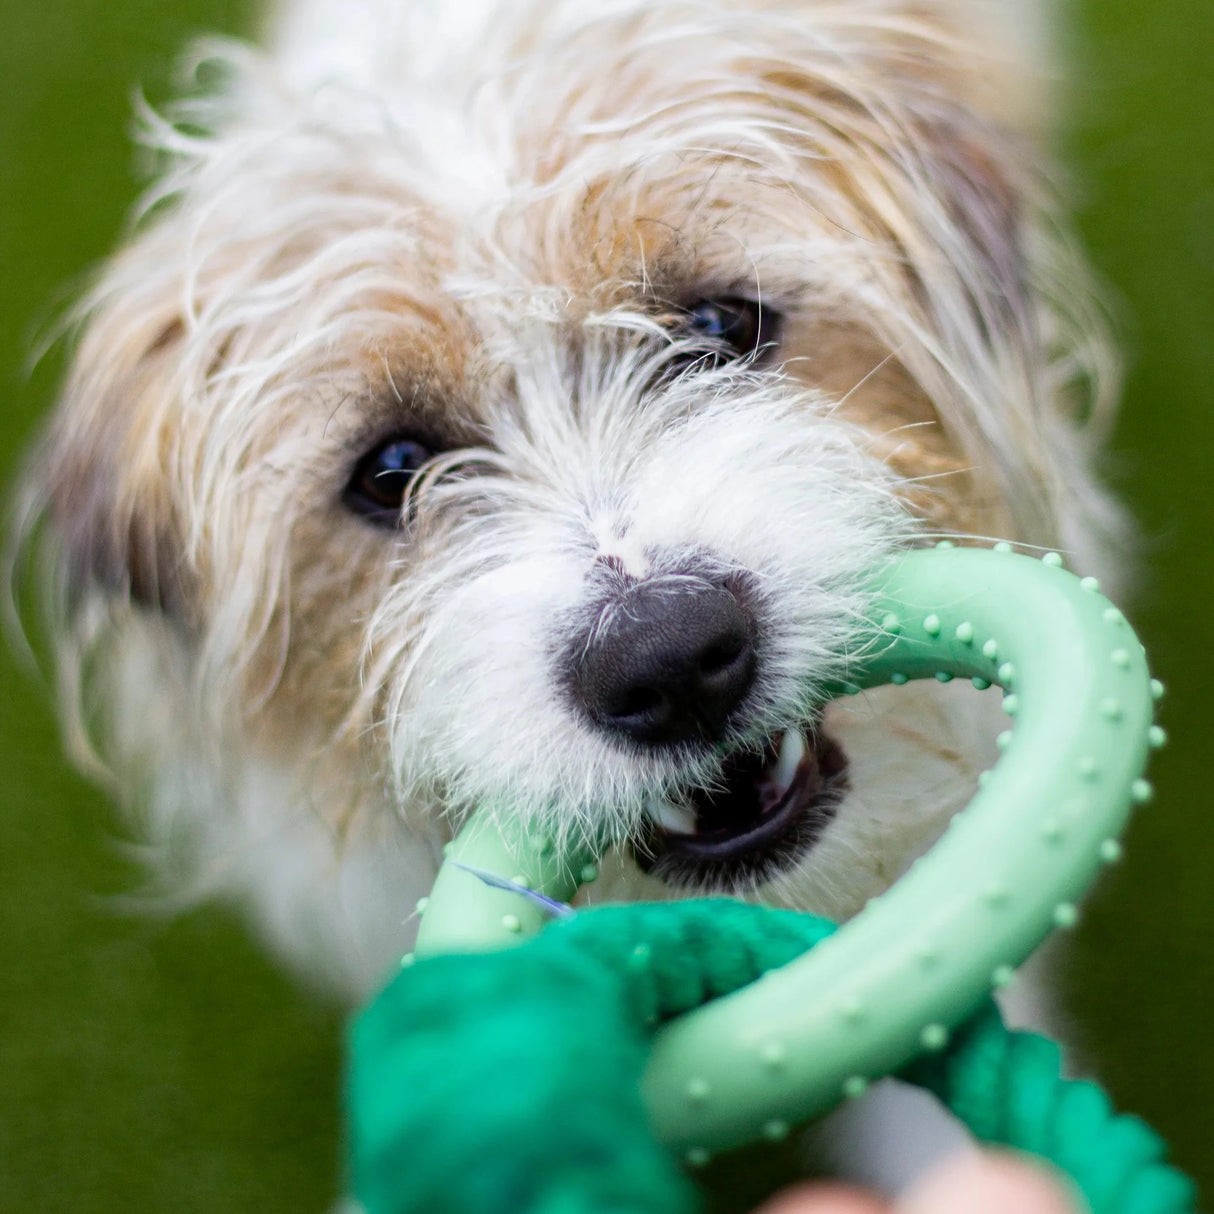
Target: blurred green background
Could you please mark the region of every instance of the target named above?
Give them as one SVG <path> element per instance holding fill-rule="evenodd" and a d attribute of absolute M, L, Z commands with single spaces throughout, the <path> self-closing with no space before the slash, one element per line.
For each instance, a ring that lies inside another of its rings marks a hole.
<path fill-rule="evenodd" d="M 123 915 L 111 901 L 136 882 L 103 797 L 64 768 L 43 691 L 0 651 L 0 1211 L 111 1212 L 322 1211 L 336 1190 L 338 1015 L 310 1001 L 272 968 L 229 915 L 212 909 L 176 921 Z M 1134 825 L 1126 861 L 1092 901 L 1066 969 L 1068 1006 L 1078 1032 L 1120 1105 L 1145 1115 L 1172 1140 L 1178 1161 L 1214 1185 L 1214 1049 L 1207 1022 L 1214 954 L 1214 840 L 1210 788 L 1214 518 L 1214 15 L 1209 0 L 1084 0 L 1077 8 L 1078 111 L 1067 154 L 1083 185 L 1083 225 L 1099 267 L 1121 295 L 1132 372 L 1111 468 L 1142 522 L 1148 568 L 1132 613 L 1170 690 L 1163 712 L 1174 742 L 1155 763 L 1158 799 Z M 0 469 L 6 479 L 54 387 L 60 364 L 54 357 L 30 376 L 23 370 L 37 330 L 72 293 L 82 271 L 113 246 L 137 187 L 127 133 L 133 85 L 164 97 L 174 53 L 191 33 L 251 29 L 252 0 L 60 0 L 0 0 L 0 366 L 6 406 L 0 416 Z"/>

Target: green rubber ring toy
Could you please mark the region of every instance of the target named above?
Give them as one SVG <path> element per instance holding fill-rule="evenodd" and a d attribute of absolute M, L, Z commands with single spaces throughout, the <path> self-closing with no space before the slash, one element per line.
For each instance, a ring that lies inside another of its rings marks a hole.
<path fill-rule="evenodd" d="M 1010 729 L 998 739 L 1004 754 L 937 844 L 888 890 L 812 952 L 743 989 L 678 1018 L 658 1031 L 642 1085 L 656 1136 L 679 1153 L 714 1152 L 757 1140 L 770 1122 L 802 1123 L 927 1050 L 937 1049 L 1055 928 L 1074 925 L 1077 901 L 1102 867 L 1121 855 L 1117 838 L 1133 805 L 1150 799 L 1151 787 L 1142 777 L 1150 749 L 1163 739 L 1151 717 L 1161 686 L 1150 679 L 1142 647 L 1120 611 L 1099 593 L 1096 582 L 1066 573 L 1056 553 L 1037 561 L 997 544 L 995 551 L 946 547 L 902 553 L 875 579 L 870 640 L 834 694 L 849 695 L 880 684 L 962 676 L 1003 688 Z M 485 806 L 452 843 L 423 911 L 417 954 L 505 947 L 544 926 L 545 912 L 533 899 L 487 885 L 467 869 L 487 870 L 555 899 L 567 900 L 595 874 L 593 853 L 562 852 L 552 840 L 532 837 L 508 814 Z"/>

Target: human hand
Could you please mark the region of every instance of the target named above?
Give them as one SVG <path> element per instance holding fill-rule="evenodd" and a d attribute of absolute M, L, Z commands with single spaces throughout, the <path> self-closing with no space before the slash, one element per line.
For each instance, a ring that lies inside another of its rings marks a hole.
<path fill-rule="evenodd" d="M 842 1185 L 809 1184 L 785 1192 L 760 1208 L 754 1214 L 1078 1214 L 1078 1207 L 1067 1195 L 1061 1184 L 1043 1171 L 1022 1160 L 1006 1154 L 966 1155 L 954 1158 L 929 1172 L 892 1203 L 862 1190 Z"/>

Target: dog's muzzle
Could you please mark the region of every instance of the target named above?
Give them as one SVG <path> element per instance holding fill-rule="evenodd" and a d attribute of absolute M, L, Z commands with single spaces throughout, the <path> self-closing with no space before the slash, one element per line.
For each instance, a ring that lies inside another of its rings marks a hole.
<path fill-rule="evenodd" d="M 616 586 L 581 635 L 567 673 L 577 708 L 602 731 L 645 750 L 694 747 L 718 748 L 742 725 L 760 664 L 761 631 L 743 581 L 690 572 L 655 576 Z M 774 734 L 761 744 L 726 755 L 711 787 L 689 786 L 650 801 L 645 828 L 632 843 L 640 867 L 674 884 L 732 890 L 751 887 L 792 864 L 817 841 L 846 789 L 846 759 L 839 747 L 821 734 L 817 722 L 806 722 Z"/>

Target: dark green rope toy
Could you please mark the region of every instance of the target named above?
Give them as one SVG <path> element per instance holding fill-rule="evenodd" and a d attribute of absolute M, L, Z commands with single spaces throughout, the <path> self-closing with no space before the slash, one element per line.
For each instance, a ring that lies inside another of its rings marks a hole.
<path fill-rule="evenodd" d="M 870 640 L 832 694 L 927 677 L 1000 686 L 1013 728 L 1000 738 L 1003 757 L 940 842 L 885 894 L 839 930 L 811 916 L 720 901 L 601 908 L 545 925 L 553 907 L 595 876 L 596 842 L 562 848 L 501 807 L 485 806 L 451 847 L 426 907 L 415 958 L 359 1020 L 352 1034 L 348 1102 L 351 1185 L 368 1214 L 675 1214 L 697 1208 L 694 1191 L 677 1166 L 761 1138 L 776 1139 L 882 1076 L 893 1073 L 929 1088 L 982 1140 L 1032 1151 L 1067 1171 L 1097 1214 L 1189 1214 L 1193 1186 L 1163 1162 L 1163 1145 L 1140 1121 L 1113 1115 L 1099 1087 L 1060 1078 L 1058 1048 L 1039 1036 L 1006 1032 L 989 997 L 1052 929 L 1075 923 L 1077 901 L 1098 870 L 1121 854 L 1117 836 L 1132 806 L 1151 797 L 1142 773 L 1149 749 L 1164 739 L 1151 720 L 1155 685 L 1133 632 L 1092 581 L 1067 575 L 1055 555 L 1035 562 L 1001 551 L 907 552 L 874 579 Z"/>
<path fill-rule="evenodd" d="M 813 916 L 719 900 L 603 907 L 554 924 L 517 950 L 475 956 L 451 955 L 423 960 L 402 972 L 358 1020 L 352 1033 L 348 1089 L 353 1190 L 370 1214 L 688 1214 L 699 1207 L 694 1189 L 649 1129 L 639 1087 L 654 1027 L 791 961 L 833 933 L 833 924 Z M 940 1051 L 926 1055 L 902 1071 L 902 1077 L 930 1090 L 982 1140 L 1030 1151 L 1056 1164 L 1074 1180 L 1096 1214 L 1184 1214 L 1193 1208 L 1193 1185 L 1164 1162 L 1165 1146 L 1142 1121 L 1113 1114 L 1099 1086 L 1061 1079 L 1059 1049 L 1041 1036 L 1007 1031 L 988 999 Z M 767 1127 L 768 1137 L 783 1137 L 790 1127 L 780 1122 Z"/>

